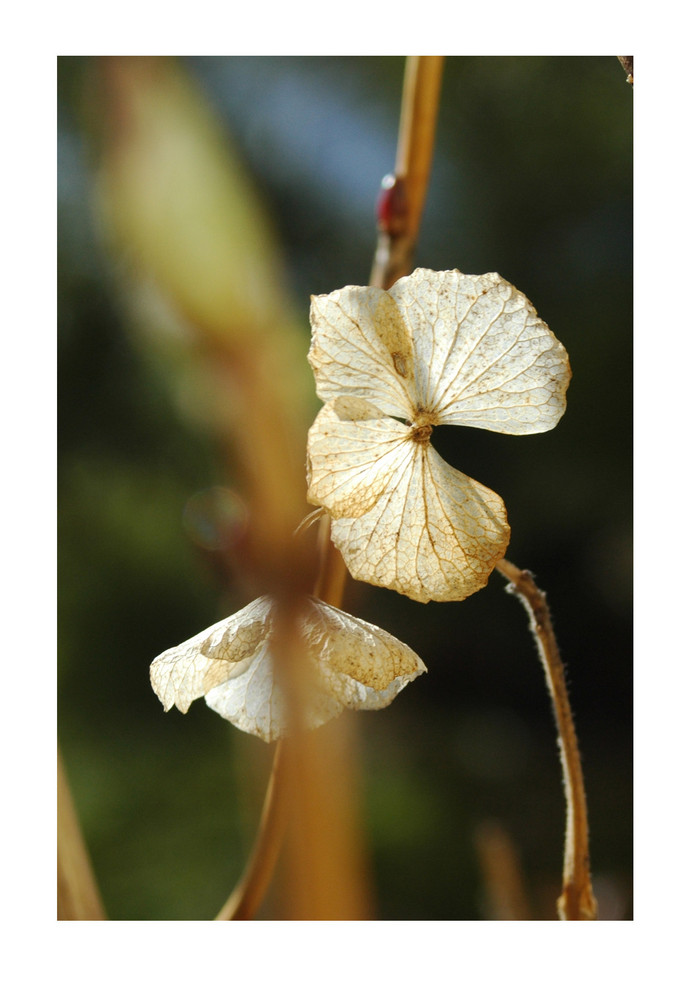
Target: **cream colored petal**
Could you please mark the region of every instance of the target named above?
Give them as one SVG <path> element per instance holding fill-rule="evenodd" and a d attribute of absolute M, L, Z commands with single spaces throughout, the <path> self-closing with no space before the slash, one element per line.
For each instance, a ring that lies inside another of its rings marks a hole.
<path fill-rule="evenodd" d="M 270 609 L 270 601 L 266 597 L 258 599 L 240 611 L 159 655 L 151 664 L 150 677 L 153 689 L 167 712 L 174 704 L 181 712 L 187 712 L 191 702 L 222 682 L 246 670 L 257 648 L 269 632 L 267 617 Z"/>
<path fill-rule="evenodd" d="M 385 290 L 370 287 L 348 286 L 328 294 L 312 297 L 310 315 L 312 339 L 308 357 L 314 372 L 318 397 L 326 401 L 342 396 L 361 397 L 378 406 L 385 414 L 406 419 L 413 416 L 415 395 L 411 337 L 396 305 Z"/>
<path fill-rule="evenodd" d="M 378 708 L 389 703 L 403 686 L 426 670 L 422 661 L 408 646 L 384 630 L 318 600 L 311 600 L 309 613 L 304 618 L 302 632 L 309 645 L 325 687 L 351 708 Z"/>
<path fill-rule="evenodd" d="M 376 407 L 364 400 L 353 397 L 341 397 L 323 406 L 309 432 L 307 452 L 308 460 L 308 502 L 322 507 L 335 517 L 357 517 L 370 509 L 387 488 L 399 464 L 410 460 L 414 448 L 409 439 L 410 428 L 395 419 L 386 416 Z"/>
<path fill-rule="evenodd" d="M 506 550 L 510 534 L 505 508 L 501 498 L 485 487 L 450 467 L 427 442 L 415 444 L 412 460 L 397 468 L 387 490 L 370 510 L 360 517 L 334 519 L 331 528 L 332 540 L 342 554 L 349 571 L 357 579 L 392 589 L 420 602 L 462 600 L 485 585 L 489 575 Z"/>
<path fill-rule="evenodd" d="M 236 614 L 156 658 L 151 669 L 152 684 L 167 711 L 174 704 L 185 713 L 191 701 L 203 695 L 210 708 L 239 728 L 268 741 L 284 737 L 290 728 L 288 702 L 275 674 L 271 640 L 273 604 L 264 596 Z M 302 709 L 305 725 L 314 729 L 340 714 L 344 708 L 377 709 L 389 704 L 408 682 L 426 670 L 422 662 L 411 649 L 383 630 L 316 600 L 307 600 L 297 626 L 304 645 L 309 680 Z"/>
<path fill-rule="evenodd" d="M 205 698 L 207 705 L 238 728 L 269 742 L 285 737 L 289 733 L 290 719 L 287 700 L 281 686 L 276 680 L 270 643 L 265 642 L 257 652 L 246 671 L 242 675 L 232 678 L 206 694 Z M 303 707 L 306 728 L 315 728 L 322 725 L 341 714 L 346 705 L 341 700 L 335 697 L 318 682 L 315 677 L 313 685 L 309 688 L 307 703 Z"/>
<path fill-rule="evenodd" d="M 436 272 L 419 268 L 411 275 L 400 279 L 388 292 L 397 304 L 407 326 L 414 332 L 415 370 L 419 406 L 434 414 L 434 423 L 460 424 L 512 434 L 538 433 L 553 428 L 565 411 L 565 396 L 571 374 L 567 353 L 524 295 L 497 274 L 465 275 L 458 271 Z"/>

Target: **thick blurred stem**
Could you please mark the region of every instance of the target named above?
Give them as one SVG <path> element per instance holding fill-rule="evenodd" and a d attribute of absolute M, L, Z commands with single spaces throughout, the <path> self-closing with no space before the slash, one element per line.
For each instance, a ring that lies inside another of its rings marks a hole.
<path fill-rule="evenodd" d="M 408 273 L 411 267 L 430 174 L 439 98 L 443 57 L 409 57 L 406 62 L 395 176 L 405 191 L 405 213 L 403 225 L 393 234 L 381 231 L 370 278 L 371 286 L 388 288 L 401 276 Z M 293 765 L 302 761 L 308 766 L 311 758 L 303 755 L 298 741 L 293 747 L 278 747 L 253 855 L 239 884 L 216 919 L 250 919 L 257 911 L 272 875 L 286 824 L 283 812 L 286 797 L 282 790 L 282 782 L 290 782 L 289 769 L 284 760 L 289 750 Z M 335 607 L 341 607 L 348 574 L 341 555 L 330 540 L 330 518 L 325 513 L 319 527 L 319 571 L 313 592 L 314 596 Z M 357 909 L 364 911 L 367 906 L 366 894 L 355 886 L 350 905 L 353 917 Z M 309 815 L 318 811 L 319 802 L 312 802 L 304 807 Z M 293 780 L 300 781 L 300 793 L 307 787 L 293 771 Z M 346 811 L 342 819 L 346 823 L 353 818 Z M 314 829 L 304 829 L 305 842 Z M 334 803 L 334 815 L 343 804 Z M 314 840 L 314 850 L 318 849 L 318 840 Z M 368 914 L 360 911 L 360 919 Z M 354 873 L 355 883 L 360 873 Z"/>
<path fill-rule="evenodd" d="M 567 691 L 564 668 L 558 648 L 545 595 L 536 585 L 530 571 L 519 569 L 504 558 L 495 567 L 509 580 L 508 591 L 516 595 L 526 608 L 544 669 L 556 720 L 567 807 L 562 893 L 557 903 L 560 920 L 594 920 L 597 915 L 597 905 L 592 890 L 589 860 L 589 837 L 584 782 L 577 739 Z"/>
<path fill-rule="evenodd" d="M 102 920 L 106 918 L 79 823 L 61 756 L 58 749 L 58 794 L 57 805 L 58 833 L 58 920 Z"/>
<path fill-rule="evenodd" d="M 217 916 L 217 920 L 241 920 L 252 919 L 258 910 L 272 878 L 275 868 L 287 825 L 286 792 L 287 778 L 286 749 L 283 743 L 279 742 L 274 756 L 273 765 L 253 852 L 242 878 Z M 319 542 L 321 561 L 318 578 L 314 588 L 314 596 L 336 607 L 341 607 L 347 574 L 347 570 L 340 554 L 330 541 L 330 519 L 324 514 L 319 525 Z"/>
<path fill-rule="evenodd" d="M 495 822 L 485 822 L 475 831 L 475 843 L 483 873 L 486 896 L 487 909 L 492 920 L 521 921 L 531 919 L 520 861 L 512 841 L 505 830 Z"/>

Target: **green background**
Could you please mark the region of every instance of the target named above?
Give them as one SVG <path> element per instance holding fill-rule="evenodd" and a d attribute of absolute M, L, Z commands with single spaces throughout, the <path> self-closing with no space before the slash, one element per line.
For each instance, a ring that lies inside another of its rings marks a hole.
<path fill-rule="evenodd" d="M 210 919 L 220 907 L 245 864 L 273 751 L 258 740 L 236 731 L 199 702 L 186 715 L 164 713 L 147 680 L 152 657 L 246 603 L 239 580 L 234 605 L 184 513 L 190 498 L 215 486 L 233 486 L 205 426 L 193 419 L 172 390 L 164 360 L 132 334 L 118 292 L 118 262 L 107 252 L 92 213 L 93 158 L 84 105 L 89 98 L 91 59 L 63 57 L 58 60 L 59 486 L 59 733 L 63 756 L 110 919 Z M 445 65 L 436 151 L 415 263 L 438 270 L 497 271 L 526 294 L 569 352 L 573 373 L 566 415 L 554 432 L 520 439 L 460 428 L 437 428 L 433 441 L 447 461 L 503 496 L 513 532 L 508 555 L 547 591 L 568 676 L 589 798 L 592 866 L 602 919 L 632 918 L 631 384 L 632 378 L 632 90 L 615 56 L 605 57 L 449 57 Z M 430 669 L 382 713 L 361 713 L 363 802 L 379 917 L 386 919 L 481 919 L 488 916 L 475 846 L 476 832 L 486 820 L 500 823 L 519 852 L 534 919 L 554 919 L 560 874 L 565 809 L 551 708 L 523 609 L 494 573 L 487 588 L 460 604 L 422 606 L 390 592 L 350 582 L 346 609 L 393 632 L 416 650 Z M 375 205 L 380 179 L 394 167 L 404 58 L 206 57 L 181 60 L 226 129 L 274 224 L 283 252 L 286 281 L 303 327 L 306 363 L 309 295 L 367 282 L 375 243 Z M 306 369 L 307 406 L 319 406 Z M 270 897 L 260 915 L 274 915 Z"/>

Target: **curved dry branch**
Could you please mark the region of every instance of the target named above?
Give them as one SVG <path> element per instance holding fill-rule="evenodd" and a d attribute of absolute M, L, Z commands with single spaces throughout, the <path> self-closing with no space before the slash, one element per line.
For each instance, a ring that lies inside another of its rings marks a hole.
<path fill-rule="evenodd" d="M 504 558 L 496 567 L 509 581 L 508 591 L 518 597 L 526 608 L 544 669 L 556 719 L 567 809 L 563 877 L 563 891 L 557 902 L 559 917 L 564 920 L 591 920 L 597 917 L 597 904 L 592 890 L 589 861 L 588 826 L 584 782 L 577 739 L 567 691 L 564 667 L 560 656 L 545 594 L 537 586 L 530 571 L 519 569 Z"/>
<path fill-rule="evenodd" d="M 254 848 L 241 879 L 215 919 L 220 920 L 248 920 L 254 917 L 263 899 L 271 880 L 284 835 L 286 824 L 284 762 L 283 744 L 279 741 L 276 750 Z"/>
<path fill-rule="evenodd" d="M 406 62 L 397 153 L 394 173 L 384 178 L 379 210 L 379 236 L 369 285 L 387 289 L 397 280 L 411 271 L 416 242 L 427 192 L 432 160 L 444 58 L 439 56 L 410 56 Z"/>

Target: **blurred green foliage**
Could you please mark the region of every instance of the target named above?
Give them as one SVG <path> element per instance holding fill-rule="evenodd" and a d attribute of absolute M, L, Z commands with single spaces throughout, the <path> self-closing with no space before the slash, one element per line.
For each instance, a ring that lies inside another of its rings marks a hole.
<path fill-rule="evenodd" d="M 209 919 L 220 908 L 242 868 L 253 836 L 272 750 L 227 725 L 199 703 L 187 715 L 164 714 L 148 683 L 148 665 L 154 656 L 257 596 L 243 579 L 225 580 L 184 519 L 190 498 L 217 485 L 237 488 L 202 420 L 196 419 L 163 352 L 129 322 L 119 294 L 123 263 L 107 253 L 92 208 L 94 174 L 86 104 L 91 60 L 64 56 L 58 60 L 59 246 L 59 731 L 65 762 L 108 913 L 112 919 Z M 589 799 L 594 880 L 605 920 L 631 918 L 632 811 L 631 728 L 632 91 L 614 57 L 451 57 L 446 63 L 435 159 L 416 261 L 425 268 L 497 271 L 524 292 L 569 351 L 574 374 L 565 418 L 551 433 L 518 439 L 460 428 L 437 428 L 434 441 L 448 462 L 503 495 L 513 531 L 508 557 L 533 571 L 548 595 L 569 677 Z M 521 607 L 493 577 L 486 589 L 462 604 L 420 606 L 393 593 L 350 583 L 347 609 L 393 632 L 419 652 L 429 668 L 387 711 L 361 715 L 363 799 L 380 917 L 391 919 L 479 919 L 486 916 L 473 832 L 485 819 L 497 820 L 510 835 L 521 858 L 535 918 L 554 919 L 561 863 L 564 810 L 554 728 L 541 671 Z M 280 237 L 291 309 L 302 319 L 306 367 L 309 295 L 367 282 L 375 241 L 374 208 L 379 182 L 394 164 L 404 59 L 396 57 L 209 57 L 183 60 L 235 145 Z M 319 406 L 307 377 L 305 407 Z M 272 916 L 270 896 L 261 915 Z"/>

